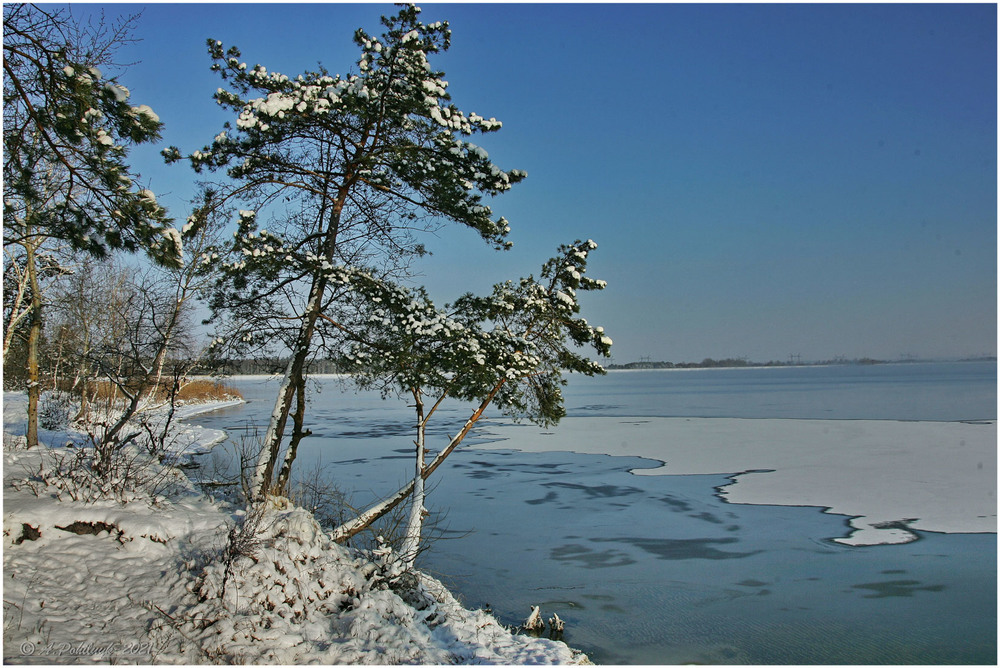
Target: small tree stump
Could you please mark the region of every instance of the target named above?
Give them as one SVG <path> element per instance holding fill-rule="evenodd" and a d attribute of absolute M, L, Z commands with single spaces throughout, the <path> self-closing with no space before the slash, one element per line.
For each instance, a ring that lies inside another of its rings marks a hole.
<path fill-rule="evenodd" d="M 531 613 L 523 626 L 525 630 L 533 632 L 540 632 L 544 630 L 545 626 L 540 613 L 540 608 L 537 606 L 531 606 Z"/>

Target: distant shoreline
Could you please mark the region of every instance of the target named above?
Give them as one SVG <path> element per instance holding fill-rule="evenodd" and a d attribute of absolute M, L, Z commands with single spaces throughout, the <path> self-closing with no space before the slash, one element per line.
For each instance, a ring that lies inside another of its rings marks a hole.
<path fill-rule="evenodd" d="M 839 366 L 866 366 L 883 365 L 976 362 L 997 362 L 997 357 L 985 357 L 954 359 L 920 359 L 880 360 L 869 358 L 846 360 L 839 359 L 811 362 L 790 362 L 770 361 L 765 363 L 753 362 L 737 359 L 728 359 L 716 360 L 709 358 L 700 362 L 634 362 L 623 364 L 609 364 L 604 367 L 609 371 L 669 370 L 712 369 L 769 368 L 789 368 Z"/>

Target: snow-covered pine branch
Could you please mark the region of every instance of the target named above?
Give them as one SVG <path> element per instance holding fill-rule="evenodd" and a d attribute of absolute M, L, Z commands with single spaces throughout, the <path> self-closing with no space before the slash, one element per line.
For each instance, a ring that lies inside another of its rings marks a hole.
<path fill-rule="evenodd" d="M 559 254 L 543 264 L 540 283 L 532 277 L 497 284 L 487 298 L 466 294 L 444 310 L 436 308 L 423 289 L 413 290 L 367 276 L 350 284 L 349 289 L 363 293 L 362 308 L 353 322 L 339 324 L 352 344 L 344 360 L 359 386 L 376 386 L 412 397 L 417 411 L 416 464 L 413 482 L 333 532 L 340 541 L 355 535 L 412 494 L 412 506 L 402 558 L 410 565 L 417 551 L 423 512 L 423 481 L 462 441 L 490 405 L 495 404 L 507 414 L 546 426 L 554 424 L 566 414 L 561 391 L 565 373 L 600 374 L 604 367 L 581 354 L 577 348 L 588 347 L 601 356 L 609 356 L 612 341 L 601 327 L 592 327 L 580 317 L 576 291 L 602 290 L 607 283 L 585 276 L 588 255 L 598 246 L 590 240 L 560 247 Z M 427 422 L 444 396 L 479 403 L 457 435 L 442 447 L 430 465 L 424 466 Z M 425 413 L 425 395 L 433 407 Z"/>
<path fill-rule="evenodd" d="M 387 193 L 429 213 L 473 228 L 497 247 L 507 247 L 508 222 L 483 203 L 483 197 L 503 193 L 527 175 L 521 170 L 504 170 L 492 162 L 484 151 L 460 137 L 499 130 L 501 122 L 462 111 L 452 104 L 443 72 L 432 69 L 427 56 L 447 49 L 451 37 L 446 23 L 423 24 L 419 19 L 419 9 L 409 6 L 383 21 L 389 30 L 378 39 L 359 29 L 354 38 L 361 51 L 357 74 L 332 75 L 323 68 L 294 76 L 269 71 L 262 65 L 247 66 L 238 47 L 227 48 L 217 39 L 207 43 L 213 66 L 229 87 L 216 90 L 216 103 L 232 111 L 236 119 L 203 148 L 185 155 L 174 146 L 163 152 L 168 162 L 187 158 L 197 171 L 226 169 L 229 177 L 245 184 L 268 184 L 279 189 L 301 189 L 335 202 L 341 191 L 318 187 L 318 180 L 330 179 L 338 185 Z M 317 159 L 301 159 L 310 146 L 328 153 L 329 169 L 316 171 Z"/>
<path fill-rule="evenodd" d="M 358 273 L 348 289 L 363 294 L 365 307 L 354 323 L 344 323 L 354 336 L 345 360 L 364 380 L 391 377 L 403 393 L 412 385 L 449 391 L 451 396 L 471 400 L 481 399 L 500 379 L 524 379 L 570 372 L 591 374 L 603 372 L 603 367 L 576 352 L 575 348 L 589 345 L 598 355 L 608 356 L 612 342 L 601 327 L 591 327 L 585 319 L 576 317 L 580 310 L 576 291 L 601 290 L 607 283 L 585 276 L 587 256 L 597 245 L 590 240 L 560 247 L 560 253 L 543 265 L 540 282 L 529 276 L 516 283 L 509 281 L 494 286 L 491 296 L 464 295 L 443 310 L 436 307 L 422 288 L 414 290 Z"/>
<path fill-rule="evenodd" d="M 128 147 L 157 140 L 163 123 L 147 104 L 133 105 L 128 88 L 100 69 L 117 44 L 115 37 L 106 42 L 80 31 L 65 11 L 42 9 L 31 4 L 4 5 L 4 243 L 20 243 L 36 234 L 67 241 L 72 247 L 103 258 L 111 249 L 144 250 L 158 262 L 171 265 L 179 264 L 177 244 L 166 212 L 151 193 L 136 186 L 138 178 L 127 163 Z M 128 23 L 115 36 L 128 33 Z"/>

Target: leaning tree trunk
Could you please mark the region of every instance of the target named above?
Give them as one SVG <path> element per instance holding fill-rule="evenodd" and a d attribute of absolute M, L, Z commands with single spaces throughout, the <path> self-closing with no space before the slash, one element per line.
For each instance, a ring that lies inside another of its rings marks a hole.
<path fill-rule="evenodd" d="M 13 271 L 18 271 L 17 282 L 17 288 L 16 293 L 12 295 L 5 293 L 4 296 L 5 305 L 10 311 L 11 317 L 6 326 L 3 343 L 3 357 L 6 358 L 16 330 L 19 323 L 28 313 L 21 313 L 21 306 L 24 299 L 26 288 L 26 277 L 19 272 L 13 258 L 9 258 Z"/>
<path fill-rule="evenodd" d="M 300 328 L 270 418 L 254 474 L 251 489 L 255 500 L 263 500 L 272 490 L 272 478 L 279 457 L 282 439 L 296 389 L 296 379 L 304 377 L 305 366 L 310 352 L 312 338 L 318 318 L 323 307 L 323 300 L 329 280 L 324 272 L 314 274 Z M 341 212 L 352 183 L 350 179 L 339 189 L 336 201 L 332 205 L 329 223 L 325 233 L 323 256 L 330 262 L 334 259 L 339 232 Z"/>
<path fill-rule="evenodd" d="M 296 389 L 296 379 L 303 376 L 306 362 L 310 351 L 310 344 L 321 305 L 327 282 L 323 275 L 314 279 L 298 335 L 273 407 L 268 426 L 254 473 L 252 488 L 257 500 L 263 500 L 272 490 L 272 477 L 279 457 L 281 444 Z"/>
<path fill-rule="evenodd" d="M 416 481 L 412 480 L 390 497 L 376 504 L 360 514 L 355 519 L 341 525 L 332 531 L 332 537 L 337 542 L 343 542 L 363 531 L 404 501 L 413 492 Z M 499 381 L 467 421 L 460 432 L 450 440 L 448 445 L 436 455 L 429 465 L 423 468 L 419 478 L 426 480 L 454 450 L 459 445 L 482 415 L 506 381 L 506 377 Z"/>
<path fill-rule="evenodd" d="M 304 377 L 300 376 L 295 379 L 296 393 L 296 407 L 293 417 L 293 431 L 276 485 L 277 494 L 287 494 L 290 482 L 291 468 L 296 456 L 298 446 L 302 438 L 309 436 L 312 432 L 304 427 L 304 421 L 306 405 L 306 386 Z"/>
<path fill-rule="evenodd" d="M 157 352 L 151 368 L 150 399 L 155 401 L 160 388 L 164 368 L 169 350 L 173 342 L 173 337 L 179 322 L 184 305 L 185 298 L 179 296 L 173 304 L 169 320 L 162 334 L 162 343 Z"/>
<path fill-rule="evenodd" d="M 78 412 L 72 421 L 75 422 L 85 419 L 89 411 L 90 405 L 90 394 L 91 392 L 90 383 L 86 375 L 81 375 L 78 383 L 74 383 L 73 389 L 79 386 L 80 407 Z M 81 368 L 77 374 L 85 374 L 86 371 Z"/>

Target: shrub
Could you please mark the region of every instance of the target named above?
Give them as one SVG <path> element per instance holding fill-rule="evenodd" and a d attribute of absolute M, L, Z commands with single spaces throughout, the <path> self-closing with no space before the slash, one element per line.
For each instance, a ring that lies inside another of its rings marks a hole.
<path fill-rule="evenodd" d="M 55 391 L 53 392 L 46 392 L 41 395 L 39 411 L 39 424 L 42 428 L 53 431 L 66 429 L 70 423 L 71 415 L 78 407 L 69 394 L 64 392 Z"/>

